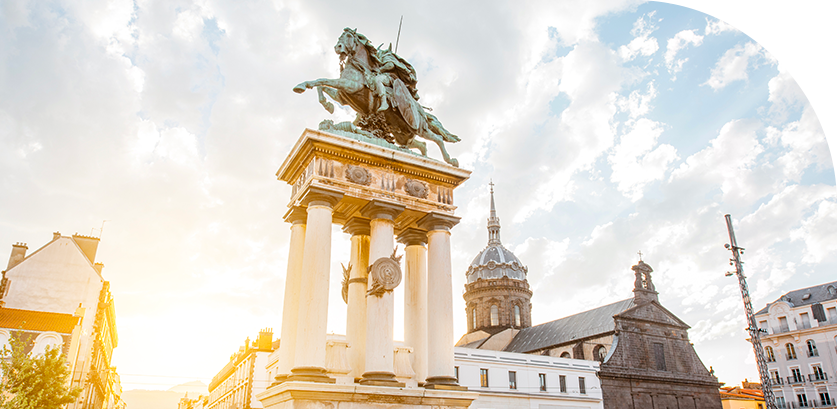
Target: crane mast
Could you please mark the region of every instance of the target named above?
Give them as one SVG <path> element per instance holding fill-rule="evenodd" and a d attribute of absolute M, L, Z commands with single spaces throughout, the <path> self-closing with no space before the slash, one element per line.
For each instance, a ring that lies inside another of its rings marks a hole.
<path fill-rule="evenodd" d="M 732 223 L 731 216 L 726 213 L 725 218 L 728 230 L 730 242 L 724 246 L 732 252 L 733 256 L 730 260 L 730 265 L 735 266 L 735 273 L 728 272 L 727 276 L 735 275 L 737 276 L 748 322 L 748 330 L 751 342 L 754 350 L 759 371 L 764 398 L 767 409 L 777 409 L 773 392 L 767 364 L 760 338 L 760 330 L 757 325 L 751 302 L 749 291 L 743 271 L 741 256 L 743 254 L 744 248 L 738 246 L 735 236 Z"/>

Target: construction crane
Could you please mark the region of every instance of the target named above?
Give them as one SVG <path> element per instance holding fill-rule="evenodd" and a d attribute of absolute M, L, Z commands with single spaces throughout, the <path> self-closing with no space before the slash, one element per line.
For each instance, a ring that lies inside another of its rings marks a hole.
<path fill-rule="evenodd" d="M 731 216 L 726 213 L 725 218 L 730 239 L 730 243 L 723 246 L 732 252 L 733 256 L 730 260 L 730 265 L 735 266 L 735 272 L 727 272 L 726 276 L 736 275 L 739 281 L 739 285 L 744 305 L 748 323 L 748 330 L 751 342 L 754 350 L 759 371 L 764 399 L 767 409 L 778 409 L 772 389 L 767 363 L 762 345 L 760 339 L 760 334 L 762 330 L 758 328 L 752 306 L 749 291 L 743 271 L 741 256 L 744 252 L 744 248 L 738 246 L 735 236 L 732 223 Z"/>

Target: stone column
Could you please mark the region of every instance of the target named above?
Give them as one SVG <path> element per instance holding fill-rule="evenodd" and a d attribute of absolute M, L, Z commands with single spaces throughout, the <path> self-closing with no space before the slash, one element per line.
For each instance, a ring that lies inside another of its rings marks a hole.
<path fill-rule="evenodd" d="M 275 381 L 280 382 L 289 376 L 294 363 L 294 355 L 297 332 L 300 297 L 300 289 L 302 278 L 302 268 L 307 214 L 305 208 L 295 207 L 289 210 L 285 217 L 285 221 L 292 224 L 285 283 L 282 324 L 280 336 L 280 346 L 277 367 L 279 371 Z"/>
<path fill-rule="evenodd" d="M 365 359 L 365 371 L 359 383 L 366 385 L 387 386 L 405 386 L 397 381 L 394 373 L 393 362 L 394 344 L 393 339 L 394 301 L 392 291 L 385 291 L 380 294 L 367 295 L 367 327 Z M 394 246 L 394 219 L 404 210 L 404 206 L 376 200 L 372 200 L 361 211 L 362 215 L 371 219 L 370 226 L 370 248 L 369 255 L 370 265 L 375 263 L 379 258 L 388 258 L 393 254 Z M 374 281 L 370 276 L 368 286 L 369 291 L 374 288 Z"/>
<path fill-rule="evenodd" d="M 331 246 L 331 228 L 333 207 L 344 195 L 340 192 L 318 187 L 310 187 L 300 200 L 303 205 L 307 205 L 307 223 L 302 264 L 302 279 L 300 287 L 300 306 L 296 341 L 294 367 L 288 381 L 306 381 L 335 383 L 334 379 L 326 376 L 326 333 L 328 306 L 328 295 Z"/>
<path fill-rule="evenodd" d="M 369 265 L 370 237 L 370 220 L 356 217 L 349 220 L 344 224 L 343 231 L 351 235 L 351 253 L 350 257 L 351 269 L 348 283 L 347 320 L 346 335 L 349 346 L 348 353 L 349 365 L 351 369 L 350 378 L 355 379 L 361 377 L 364 372 L 365 363 L 367 304 L 366 298 L 367 294 L 367 270 Z"/>
<path fill-rule="evenodd" d="M 406 245 L 404 317 L 404 336 L 405 344 L 413 350 L 410 355 L 412 367 L 416 375 L 415 379 L 419 382 L 423 383 L 427 376 L 427 318 L 427 251 L 425 245 L 427 241 L 427 231 L 409 228 L 404 230 L 398 237 L 398 241 Z"/>
<path fill-rule="evenodd" d="M 433 212 L 428 214 L 418 221 L 418 226 L 428 231 L 428 353 L 428 375 L 424 388 L 433 389 L 462 389 L 457 383 L 454 374 L 454 350 L 453 327 L 450 228 L 459 223 L 459 217 Z"/>

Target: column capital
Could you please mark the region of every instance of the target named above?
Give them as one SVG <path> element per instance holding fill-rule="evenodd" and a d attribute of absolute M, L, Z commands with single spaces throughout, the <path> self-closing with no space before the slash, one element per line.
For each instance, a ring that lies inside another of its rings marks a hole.
<path fill-rule="evenodd" d="M 357 235 L 361 235 L 370 236 L 370 219 L 358 217 L 353 217 L 347 220 L 343 226 L 343 232 L 349 234 L 353 236 Z"/>
<path fill-rule="evenodd" d="M 305 224 L 307 220 L 307 211 L 305 208 L 298 206 L 294 206 L 289 209 L 283 217 L 284 221 L 288 223 L 295 224 Z"/>
<path fill-rule="evenodd" d="M 360 209 L 360 214 L 365 217 L 372 219 L 384 219 L 393 220 L 405 210 L 405 206 L 395 203 L 378 200 L 372 200 Z"/>
<path fill-rule="evenodd" d="M 449 231 L 454 226 L 459 223 L 460 219 L 459 217 L 441 213 L 434 212 L 430 212 L 416 222 L 420 228 L 430 231 L 438 230 Z"/>
<path fill-rule="evenodd" d="M 406 228 L 397 235 L 397 241 L 406 245 L 406 246 L 415 245 L 422 245 L 427 244 L 427 231 L 422 230 L 413 228 Z"/>
<path fill-rule="evenodd" d="M 326 205 L 333 208 L 343 197 L 343 193 L 339 191 L 317 186 L 310 186 L 301 196 L 299 201 L 303 206 L 320 205 Z"/>

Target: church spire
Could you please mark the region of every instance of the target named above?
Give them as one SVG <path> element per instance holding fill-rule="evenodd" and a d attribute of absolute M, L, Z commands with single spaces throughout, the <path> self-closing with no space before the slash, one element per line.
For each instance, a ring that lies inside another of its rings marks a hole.
<path fill-rule="evenodd" d="M 495 203 L 494 199 L 493 180 L 489 183 L 491 191 L 490 214 L 487 222 L 487 226 L 489 234 L 489 238 L 488 245 L 497 244 L 501 244 L 499 230 L 500 232 L 500 224 L 499 219 L 496 214 Z"/>

